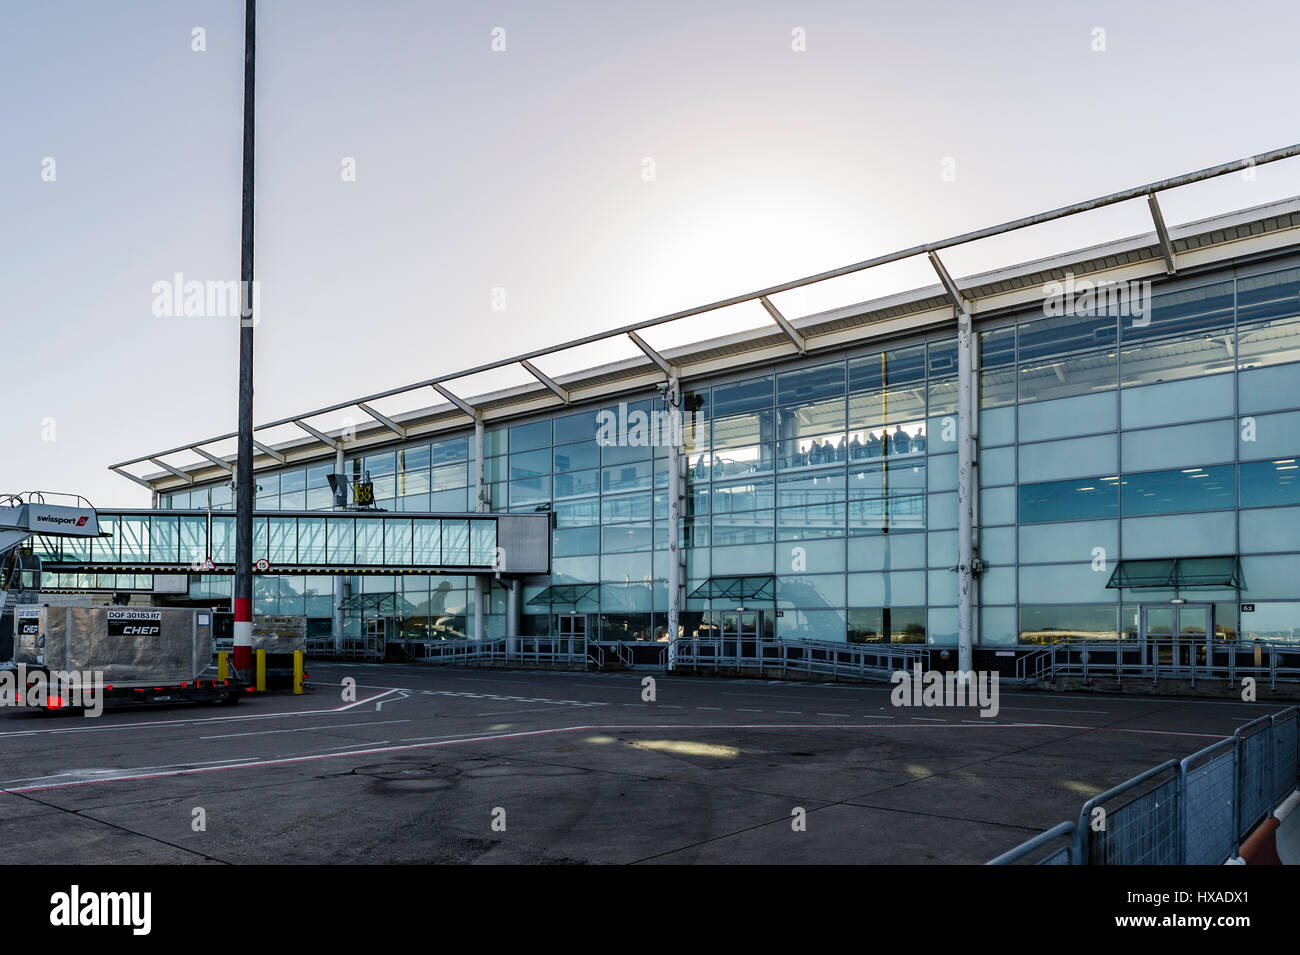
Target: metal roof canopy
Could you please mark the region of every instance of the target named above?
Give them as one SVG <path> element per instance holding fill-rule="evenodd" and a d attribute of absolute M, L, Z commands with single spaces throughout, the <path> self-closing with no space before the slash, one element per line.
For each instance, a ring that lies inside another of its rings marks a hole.
<path fill-rule="evenodd" d="M 342 602 L 341 609 L 348 614 L 363 613 L 367 610 L 374 610 L 391 615 L 395 615 L 397 611 L 396 602 L 397 595 L 391 592 L 352 595 Z"/>
<path fill-rule="evenodd" d="M 598 584 L 572 584 L 568 585 L 555 585 L 549 586 L 526 602 L 530 605 L 576 604 L 597 588 Z"/>
<path fill-rule="evenodd" d="M 1129 560 L 1119 560 L 1106 585 L 1106 589 L 1149 589 L 1244 588 L 1239 559 L 1236 555 Z"/>
<path fill-rule="evenodd" d="M 525 370 L 553 395 L 555 406 L 562 407 L 574 400 L 573 389 L 553 380 L 531 363 L 532 359 L 627 335 L 641 347 L 635 332 L 748 302 L 760 302 L 777 326 L 777 338 L 793 345 L 799 354 L 807 347 L 806 338 L 767 300 L 771 296 L 925 254 L 939 276 L 945 297 L 959 306 L 976 300 L 969 289 L 961 290 L 948 275 L 936 252 L 1138 198 L 1147 199 L 1154 226 L 1154 245 L 1171 275 L 1175 268 L 1175 252 L 1155 197 L 1161 192 L 1300 155 L 1300 143 L 1280 148 L 985 228 L 912 247 L 787 282 L 543 348 L 256 426 L 259 431 L 291 424 L 311 434 L 325 446 L 338 448 L 341 436 L 328 437 L 303 423 L 303 419 L 357 407 L 389 431 L 405 438 L 407 428 L 367 407 L 368 403 L 431 386 L 461 413 L 476 418 L 482 416 L 483 406 L 455 397 L 445 386 L 446 382 L 513 365 Z M 166 476 L 143 478 L 123 469 L 148 460 L 189 485 L 195 483 L 194 473 L 155 460 L 167 455 L 188 452 L 209 458 L 203 447 L 238 437 L 232 432 L 110 465 L 111 470 L 153 491 L 167 484 Z M 660 371 L 671 362 L 644 349 L 651 369 Z M 258 446 L 279 465 L 285 463 L 284 450 Z"/>
<path fill-rule="evenodd" d="M 742 601 L 753 599 L 775 599 L 775 594 L 772 589 L 775 579 L 774 575 L 752 575 L 750 576 L 728 576 L 710 577 L 689 595 L 690 599 L 706 598 L 717 599 L 735 598 Z"/>

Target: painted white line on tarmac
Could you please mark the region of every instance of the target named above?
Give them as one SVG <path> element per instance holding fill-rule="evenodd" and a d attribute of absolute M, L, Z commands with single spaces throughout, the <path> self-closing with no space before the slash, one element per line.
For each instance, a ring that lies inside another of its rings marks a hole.
<path fill-rule="evenodd" d="M 200 736 L 199 740 L 209 740 L 239 738 L 267 735 L 325 730 L 350 727 L 386 725 L 397 723 L 411 722 L 411 719 L 367 722 L 347 724 L 332 724 L 308 727 L 303 727 L 210 736 Z"/>
<path fill-rule="evenodd" d="M 195 724 L 249 721 L 286 717 L 300 717 L 314 715 L 326 715 L 347 710 L 363 703 L 372 701 L 385 693 L 339 707 L 323 709 L 310 709 L 298 711 L 279 711 L 261 714 L 227 715 L 192 718 L 116 723 L 106 725 L 79 727 L 52 728 L 33 730 L 20 730 L 0 733 L 0 739 L 47 735 L 53 735 L 176 726 Z"/>

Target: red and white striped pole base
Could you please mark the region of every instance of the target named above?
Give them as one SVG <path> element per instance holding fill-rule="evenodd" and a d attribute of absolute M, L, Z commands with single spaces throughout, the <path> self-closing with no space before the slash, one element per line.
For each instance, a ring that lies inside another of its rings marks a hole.
<path fill-rule="evenodd" d="M 234 603 L 233 646 L 233 665 L 236 670 L 246 672 L 252 669 L 252 601 L 246 598 L 235 598 Z"/>

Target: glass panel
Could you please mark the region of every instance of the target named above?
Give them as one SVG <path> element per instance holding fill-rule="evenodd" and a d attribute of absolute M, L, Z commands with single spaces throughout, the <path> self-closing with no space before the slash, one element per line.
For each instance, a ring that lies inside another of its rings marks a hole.
<path fill-rule="evenodd" d="M 1178 290 L 1156 295 L 1151 299 L 1149 315 L 1141 318 L 1150 320 L 1139 326 L 1133 318 L 1125 318 L 1122 324 L 1122 338 L 1125 342 L 1216 328 L 1230 328 L 1233 322 L 1234 296 L 1234 283 L 1230 280 L 1194 288 Z"/>
<path fill-rule="evenodd" d="M 554 475 L 554 497 L 561 498 L 596 493 L 599 488 L 599 470 L 590 470 Z"/>
<path fill-rule="evenodd" d="M 649 550 L 653 547 L 652 532 L 652 525 L 648 523 L 618 525 L 600 528 L 601 536 L 601 550 L 605 553 L 617 553 Z"/>
<path fill-rule="evenodd" d="M 328 561 L 332 564 L 342 564 L 349 565 L 355 563 L 355 520 L 351 518 L 332 518 L 327 518 L 327 547 Z"/>
<path fill-rule="evenodd" d="M 606 468 L 602 469 L 602 488 L 605 492 L 643 488 L 650 488 L 652 484 L 652 461 L 647 460 L 638 463 Z"/>
<path fill-rule="evenodd" d="M 497 524 L 495 520 L 472 520 L 470 524 L 471 536 L 471 544 L 470 563 L 476 565 L 483 565 L 494 566 L 496 562 L 497 532 Z"/>
<path fill-rule="evenodd" d="M 443 564 L 451 566 L 461 566 L 469 564 L 469 520 L 443 520 L 442 525 L 442 536 Z"/>
<path fill-rule="evenodd" d="M 594 439 L 589 439 L 581 442 L 555 447 L 553 451 L 553 464 L 555 472 L 565 472 L 597 467 L 600 463 L 599 458 L 600 449 Z"/>
<path fill-rule="evenodd" d="M 101 534 L 108 534 L 108 537 L 90 538 L 91 555 L 97 563 L 106 564 L 117 564 L 118 534 L 117 528 L 118 522 L 117 517 L 99 517 L 99 530 Z"/>
<path fill-rule="evenodd" d="M 559 503 L 554 508 L 556 527 L 572 527 L 596 525 L 600 524 L 600 498 L 590 498 L 588 499 Z"/>
<path fill-rule="evenodd" d="M 843 396 L 845 392 L 845 364 L 841 361 L 783 373 L 777 376 L 776 388 L 778 406 L 797 403 L 806 404 L 825 401 L 830 398 Z M 842 416 L 843 402 L 839 402 Z"/>
<path fill-rule="evenodd" d="M 509 448 L 511 453 L 544 447 L 551 443 L 551 421 L 547 419 L 542 421 L 511 427 L 509 437 Z"/>
<path fill-rule="evenodd" d="M 306 506 L 306 469 L 297 469 L 290 471 L 282 472 L 280 476 L 281 485 L 280 492 L 280 510 L 303 510 Z"/>
<path fill-rule="evenodd" d="M 845 503 L 834 503 L 785 508 L 777 511 L 777 540 L 800 540 L 845 535 Z"/>
<path fill-rule="evenodd" d="M 156 563 L 170 564 L 179 562 L 179 519 L 175 517 L 166 517 L 155 515 L 150 519 L 150 560 Z"/>
<path fill-rule="evenodd" d="M 773 412 L 769 410 L 758 413 L 741 415 L 715 420 L 713 424 L 714 454 L 709 466 L 712 480 L 771 470 L 773 465 L 773 449 L 774 427 Z"/>
<path fill-rule="evenodd" d="M 454 464 L 434 468 L 431 473 L 430 489 L 435 491 L 468 486 L 468 464 Z"/>
<path fill-rule="evenodd" d="M 598 525 L 555 530 L 553 534 L 553 554 L 557 557 L 566 557 L 599 553 L 601 529 Z"/>
<path fill-rule="evenodd" d="M 847 640 L 853 643 L 872 643 L 879 642 L 902 643 L 926 643 L 925 609 L 921 607 L 894 607 L 889 608 L 849 609 L 848 614 Z"/>
<path fill-rule="evenodd" d="M 212 521 L 212 536 L 211 557 L 215 563 L 233 564 L 235 556 L 235 517 L 213 516 Z"/>
<path fill-rule="evenodd" d="M 384 544 L 384 563 L 391 565 L 409 565 L 413 562 L 411 556 L 412 540 L 412 521 L 408 519 L 385 518 L 383 522 Z"/>
<path fill-rule="evenodd" d="M 845 406 L 842 398 L 805 406 L 781 408 L 778 414 L 778 426 L 780 438 L 778 445 L 778 465 L 783 468 L 812 467 L 845 461 L 850 449 L 845 440 Z"/>
<path fill-rule="evenodd" d="M 1146 632 L 1148 637 L 1167 637 L 1173 634 L 1173 607 L 1153 607 L 1146 610 L 1147 627 Z"/>
<path fill-rule="evenodd" d="M 564 416 L 554 419 L 554 442 L 557 446 L 572 442 L 593 440 L 593 436 L 597 433 L 597 419 L 598 411 L 592 410 Z"/>
<path fill-rule="evenodd" d="M 1229 326 L 1214 334 L 1201 332 L 1135 344 L 1125 343 L 1121 353 L 1121 383 L 1126 387 L 1190 378 L 1236 370 L 1233 329 Z"/>
<path fill-rule="evenodd" d="M 540 476 L 524 480 L 512 481 L 509 486 L 509 502 L 512 506 L 547 501 L 551 499 L 551 476 Z"/>
<path fill-rule="evenodd" d="M 1242 507 L 1255 507 L 1273 505 L 1300 504 L 1300 459 L 1295 458 L 1275 459 L 1277 460 L 1245 463 L 1239 465 L 1240 482 L 1240 502 Z"/>
<path fill-rule="evenodd" d="M 1118 364 L 1115 351 L 1111 350 L 1036 361 L 1019 365 L 1019 399 L 1021 403 L 1087 394 L 1117 388 Z"/>
<path fill-rule="evenodd" d="M 1020 644 L 1048 644 L 1062 640 L 1075 639 L 1117 639 L 1117 606 L 1113 604 L 1088 605 L 1021 606 L 1019 612 L 1019 630 L 1018 639 Z"/>
<path fill-rule="evenodd" d="M 1077 313 L 1060 315 L 1022 323 L 1018 327 L 1018 355 L 1020 363 L 1056 357 L 1106 346 L 1113 346 L 1117 340 L 1117 316 L 1113 315 Z"/>
<path fill-rule="evenodd" d="M 1031 523 L 1116 517 L 1118 513 L 1117 477 L 1098 477 L 1019 485 L 1019 511 L 1021 523 Z"/>
<path fill-rule="evenodd" d="M 441 521 L 434 519 L 414 520 L 412 540 L 413 553 L 412 562 L 417 565 L 435 566 L 441 564 Z"/>
<path fill-rule="evenodd" d="M 192 564 L 196 561 L 202 561 L 207 555 L 207 533 L 206 520 L 201 517 L 181 517 L 180 522 L 180 556 L 181 562 Z"/>
<path fill-rule="evenodd" d="M 718 418 L 743 412 L 765 411 L 773 406 L 773 377 L 769 375 L 721 386 L 715 386 L 712 390 L 713 418 Z"/>
<path fill-rule="evenodd" d="M 379 565 L 383 563 L 383 520 L 371 519 L 357 519 L 356 524 L 356 562 L 360 565 Z"/>
<path fill-rule="evenodd" d="M 774 504 L 774 491 L 772 479 L 762 480 L 714 486 L 712 490 L 712 506 L 715 513 L 729 513 L 735 511 L 746 511 L 761 508 L 771 508 Z"/>
<path fill-rule="evenodd" d="M 799 505 L 800 506 L 845 501 L 846 493 L 843 471 L 836 470 L 812 475 L 797 475 L 781 478 L 778 487 L 777 504 L 782 507 Z"/>
<path fill-rule="evenodd" d="M 1300 318 L 1281 318 L 1239 326 L 1238 333 L 1238 360 L 1240 369 L 1300 361 Z"/>
<path fill-rule="evenodd" d="M 120 554 L 120 560 L 125 563 L 146 563 L 149 559 L 149 517 L 125 516 L 119 518 L 118 531 Z"/>
<path fill-rule="evenodd" d="M 327 561 L 326 538 L 326 522 L 324 518 L 303 518 L 298 521 L 298 560 L 304 564 L 323 564 Z"/>
<path fill-rule="evenodd" d="M 297 561 L 296 518 L 270 518 L 269 539 L 267 559 L 273 564 L 278 565 L 291 564 Z"/>
<path fill-rule="evenodd" d="M 551 452 L 549 448 L 523 453 L 512 453 L 509 457 L 509 474 L 511 480 L 540 475 L 549 474 L 551 470 Z"/>
<path fill-rule="evenodd" d="M 1204 637 L 1209 631 L 1209 613 L 1208 608 L 1183 606 L 1179 608 L 1178 619 L 1178 627 L 1180 636 L 1195 637 Z"/>
<path fill-rule="evenodd" d="M 450 463 L 461 462 L 468 460 L 469 443 L 467 437 L 455 437 L 433 442 L 430 446 L 430 463 L 434 466 Z"/>
<path fill-rule="evenodd" d="M 1191 468 L 1123 475 L 1121 497 L 1124 516 L 1135 516 L 1190 511 L 1218 510 L 1234 507 L 1235 485 L 1233 469 L 1230 465 L 1202 468 Z"/>
<path fill-rule="evenodd" d="M 648 520 L 651 516 L 652 500 L 649 492 L 604 497 L 601 502 L 601 521 L 606 524 Z"/>

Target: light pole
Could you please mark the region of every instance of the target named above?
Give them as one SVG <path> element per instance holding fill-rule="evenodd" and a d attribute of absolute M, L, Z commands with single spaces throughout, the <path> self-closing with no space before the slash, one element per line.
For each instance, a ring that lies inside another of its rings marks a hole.
<path fill-rule="evenodd" d="M 253 480 L 253 369 L 254 193 L 255 0 L 246 0 L 244 82 L 241 253 L 241 287 L 236 496 L 236 543 L 234 593 L 234 668 L 246 672 L 252 665 L 252 520 L 254 503 Z"/>

